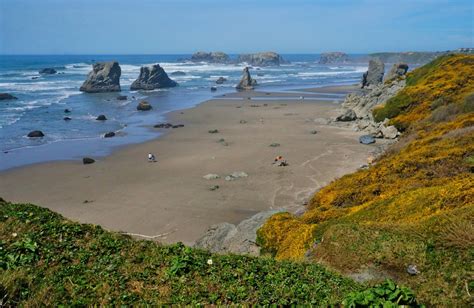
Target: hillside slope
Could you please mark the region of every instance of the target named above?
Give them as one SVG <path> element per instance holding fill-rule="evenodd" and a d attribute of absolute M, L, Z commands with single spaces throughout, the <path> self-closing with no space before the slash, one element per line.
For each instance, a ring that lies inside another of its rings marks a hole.
<path fill-rule="evenodd" d="M 471 273 L 474 251 L 474 55 L 449 55 L 440 57 L 428 64 L 408 74 L 406 87 L 391 99 L 374 111 L 374 117 L 380 121 L 388 117 L 391 123 L 404 132 L 402 139 L 371 167 L 343 177 L 333 182 L 315 194 L 303 216 L 297 217 L 284 213 L 272 216 L 258 232 L 258 240 L 265 250 L 275 255 L 279 259 L 310 260 L 326 264 L 343 273 L 375 273 L 379 276 L 391 277 L 412 287 L 422 302 L 438 305 L 465 305 L 470 301 L 474 286 Z M 407 273 L 408 265 L 415 265 L 419 273 L 412 276 Z"/>

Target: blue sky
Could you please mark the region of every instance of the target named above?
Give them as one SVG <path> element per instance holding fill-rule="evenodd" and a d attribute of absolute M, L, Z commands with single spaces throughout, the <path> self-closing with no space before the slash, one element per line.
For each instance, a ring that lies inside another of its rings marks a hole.
<path fill-rule="evenodd" d="M 0 54 L 154 54 L 191 53 L 197 50 L 220 50 L 231 53 L 273 50 L 282 53 L 315 53 L 338 50 L 353 53 L 362 53 L 382 51 L 435 50 L 455 49 L 461 47 L 474 47 L 474 0 L 468 0 L 311 0 L 136 0 L 0 0 Z"/>

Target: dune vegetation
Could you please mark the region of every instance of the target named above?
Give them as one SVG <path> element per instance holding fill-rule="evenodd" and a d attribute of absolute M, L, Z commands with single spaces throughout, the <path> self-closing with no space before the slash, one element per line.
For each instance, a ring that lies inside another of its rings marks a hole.
<path fill-rule="evenodd" d="M 387 118 L 403 133 L 399 142 L 395 144 L 369 168 L 341 177 L 319 191 L 314 195 L 305 213 L 300 218 L 287 213 L 273 215 L 258 232 L 258 241 L 265 250 L 280 260 L 307 260 L 323 264 L 344 274 L 363 273 L 372 273 L 374 278 L 389 277 L 412 288 L 421 302 L 434 305 L 453 306 L 463 306 L 471 301 L 474 284 L 472 273 L 474 250 L 474 55 L 447 55 L 438 58 L 430 63 L 411 72 L 407 77 L 407 86 L 394 97 L 374 110 L 373 115 L 379 122 Z M 417 274 L 411 275 L 406 271 L 409 265 L 416 266 Z"/>

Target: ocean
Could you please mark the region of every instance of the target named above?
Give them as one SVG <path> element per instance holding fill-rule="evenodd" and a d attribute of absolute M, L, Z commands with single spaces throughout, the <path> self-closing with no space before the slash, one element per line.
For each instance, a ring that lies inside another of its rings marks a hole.
<path fill-rule="evenodd" d="M 115 148 L 156 138 L 160 133 L 150 127 L 166 120 L 165 116 L 167 112 L 190 108 L 213 97 L 235 91 L 235 86 L 240 79 L 245 63 L 225 64 L 194 63 L 184 60 L 192 55 L 44 55 L 0 56 L 0 93 L 7 93 L 17 96 L 17 100 L 0 101 L 0 170 L 46 161 L 76 159 L 83 156 L 97 157 L 109 154 Z M 288 55 L 282 54 L 283 58 L 291 62 L 277 67 L 253 67 L 251 71 L 252 77 L 257 79 L 259 86 L 255 90 L 270 91 L 283 91 L 328 85 L 357 83 L 368 64 L 334 65 L 318 65 L 319 55 Z M 78 90 L 92 67 L 93 62 L 117 60 L 122 68 L 121 84 L 122 92 L 116 93 L 88 94 Z M 169 76 L 180 85 L 174 88 L 149 91 L 130 91 L 130 85 L 138 77 L 140 66 L 159 63 L 168 74 L 178 71 L 185 72 L 182 76 Z M 146 100 L 152 103 L 154 109 L 149 112 L 138 112 L 135 107 L 140 100 Z M 30 138 L 26 136 L 31 130 L 42 130 L 45 134 L 45 138 Z M 40 75 L 37 71 L 48 67 L 55 68 L 59 73 L 52 75 Z M 117 132 L 117 137 L 104 139 L 103 134 L 110 131 Z M 223 85 L 216 85 L 215 80 L 221 76 L 229 79 Z M 94 119 L 101 114 L 106 115 L 108 121 L 98 121 Z M 118 95 L 128 95 L 127 101 L 115 100 Z M 210 92 L 211 85 L 218 88 L 216 92 Z M 71 117 L 70 121 L 63 121 L 64 116 Z M 65 108 L 72 111 L 68 114 L 64 113 Z"/>

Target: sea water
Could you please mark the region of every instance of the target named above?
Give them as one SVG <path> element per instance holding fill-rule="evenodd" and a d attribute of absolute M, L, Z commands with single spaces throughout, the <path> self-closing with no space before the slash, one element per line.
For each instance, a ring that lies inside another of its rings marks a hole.
<path fill-rule="evenodd" d="M 8 93 L 16 96 L 18 100 L 8 100 L 0 101 L 0 170 L 46 161 L 76 159 L 83 156 L 101 156 L 109 154 L 111 150 L 119 146 L 146 141 L 157 137 L 160 133 L 149 127 L 166 120 L 165 116 L 167 112 L 190 108 L 215 96 L 235 91 L 235 86 L 239 82 L 245 63 L 222 64 L 194 63 L 186 60 L 192 55 L 34 55 L 11 56 L 4 55 L 0 57 L 0 93 Z M 337 65 L 321 65 L 317 63 L 318 55 L 282 55 L 291 63 L 269 67 L 251 67 L 252 78 L 257 79 L 259 85 L 257 90 L 268 91 L 282 91 L 329 85 L 356 83 L 367 68 L 367 64 Z M 93 94 L 83 93 L 78 90 L 95 62 L 117 60 L 121 67 L 121 92 Z M 149 91 L 130 91 L 130 85 L 138 77 L 141 66 L 159 63 L 174 81 L 178 81 L 179 87 Z M 135 105 L 142 100 L 148 100 L 154 108 L 148 112 L 138 112 Z M 26 136 L 31 130 L 41 130 L 45 133 L 45 138 L 30 138 Z M 58 73 L 51 75 L 38 74 L 39 70 L 49 67 L 56 69 Z M 104 139 L 104 132 L 117 132 L 117 137 Z M 228 78 L 224 84 L 218 85 L 214 82 L 220 77 Z M 108 121 L 97 121 L 96 117 L 101 114 L 106 115 Z M 115 99 L 119 95 L 125 95 L 129 98 L 124 101 Z M 183 76 L 173 76 L 171 72 L 185 72 Z M 217 92 L 210 92 L 211 86 L 217 86 Z M 71 118 L 70 122 L 63 120 L 66 116 Z M 69 109 L 71 113 L 65 114 L 64 109 Z"/>

